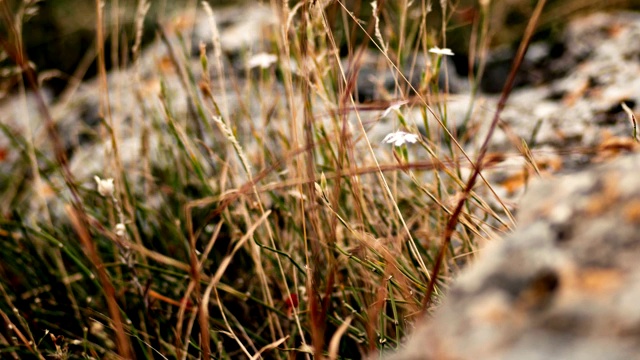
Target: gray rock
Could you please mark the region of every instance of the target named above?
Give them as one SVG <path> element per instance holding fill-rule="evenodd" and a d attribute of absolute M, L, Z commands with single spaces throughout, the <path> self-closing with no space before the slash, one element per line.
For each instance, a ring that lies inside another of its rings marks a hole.
<path fill-rule="evenodd" d="M 157 41 L 142 50 L 138 61 L 130 67 L 109 71 L 106 81 L 110 103 L 110 114 L 118 144 L 120 160 L 131 184 L 140 184 L 144 181 L 143 158 L 147 157 L 152 167 L 162 169 L 170 167 L 179 148 L 168 127 L 160 89 L 163 82 L 173 118 L 183 128 L 191 130 L 195 125 L 193 107 L 178 72 L 172 64 L 169 48 L 163 41 Z M 46 186 L 46 191 L 37 188 L 32 175 L 18 176 L 27 170 L 28 151 L 14 142 L 32 143 L 34 149 L 39 152 L 38 165 L 41 172 L 58 188 L 64 188 L 62 179 L 49 165 L 53 160 L 53 148 L 45 123 L 38 110 L 34 94 L 27 92 L 25 97 L 15 94 L 0 100 L 0 122 L 4 129 L 0 133 L 0 214 L 6 214 L 18 207 L 27 209 L 26 213 L 32 214 L 34 222 L 41 219 L 45 202 L 51 213 L 64 215 L 64 199 Z M 93 176 L 114 177 L 113 165 L 114 153 L 110 137 L 101 122 L 109 117 L 100 105 L 104 90 L 100 78 L 81 82 L 76 89 L 57 98 L 45 91 L 45 100 L 69 161 L 69 169 L 78 183 L 88 188 L 95 187 Z M 196 49 L 201 41 L 207 46 L 211 84 L 211 91 L 221 104 L 224 115 L 245 117 L 245 110 L 254 115 L 259 114 L 259 102 L 248 102 L 247 108 L 241 108 L 234 86 L 242 87 L 227 80 L 227 88 L 222 88 L 212 49 L 211 19 L 201 10 L 194 19 L 185 13 L 175 21 L 164 24 L 167 39 L 180 63 L 193 71 L 196 81 L 204 77 L 201 62 L 194 49 L 182 46 L 178 35 L 188 30 L 192 24 L 195 29 L 190 41 Z M 238 56 L 239 52 L 260 52 L 268 29 L 274 32 L 274 18 L 270 6 L 251 4 L 212 10 L 219 30 L 225 70 L 229 68 L 227 57 Z M 202 139 L 211 148 L 227 140 L 218 130 L 216 139 Z M 208 164 L 213 162 L 202 151 L 195 155 L 201 157 L 201 163 Z M 35 201 L 38 192 L 47 194 L 42 201 Z M 25 188 L 24 194 L 17 198 L 16 188 Z M 212 105 L 203 101 L 209 113 L 214 113 Z M 251 130 L 248 126 L 239 130 L 241 135 Z M 15 180 L 24 177 L 25 186 Z M 192 96 L 202 98 L 200 92 Z M 150 149 L 143 157 L 144 148 Z"/>
<path fill-rule="evenodd" d="M 533 184 L 523 199 L 518 216 L 518 230 L 502 240 L 497 240 L 486 248 L 475 263 L 463 272 L 453 284 L 441 305 L 414 335 L 400 352 L 390 357 L 396 360 L 429 359 L 633 359 L 640 355 L 640 307 L 638 301 L 640 294 L 640 185 L 638 178 L 640 155 L 636 153 L 588 170 Z"/>
<path fill-rule="evenodd" d="M 514 91 L 500 119 L 509 125 L 514 133 L 526 140 L 539 145 L 552 145 L 560 150 L 579 147 L 595 147 L 608 135 L 630 137 L 632 133 L 632 127 L 620 104 L 624 102 L 635 111 L 640 101 L 640 79 L 637 75 L 640 70 L 640 48 L 636 40 L 640 33 L 640 14 L 632 12 L 616 12 L 612 13 L 598 13 L 574 20 L 567 24 L 562 41 L 565 50 L 562 55 L 548 65 L 551 78 L 543 85 L 525 87 Z M 494 111 L 497 99 L 490 99 L 488 103 L 474 109 L 473 123 L 480 128 L 476 136 L 478 144 L 483 140 Z M 490 147 L 500 152 L 514 148 L 502 130 L 497 130 Z M 539 52 L 543 51 L 535 44 L 529 51 Z M 541 125 L 534 137 L 533 131 L 539 121 Z"/>

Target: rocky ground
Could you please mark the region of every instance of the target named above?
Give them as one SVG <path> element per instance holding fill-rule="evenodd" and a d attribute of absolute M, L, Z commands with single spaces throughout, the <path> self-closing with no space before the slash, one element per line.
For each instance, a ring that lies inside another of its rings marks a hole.
<path fill-rule="evenodd" d="M 636 152 L 639 146 L 633 138 L 633 126 L 620 104 L 624 102 L 632 109 L 639 101 L 640 51 L 633 40 L 640 31 L 640 16 L 635 13 L 601 14 L 571 22 L 564 36 L 565 53 L 553 62 L 550 71 L 557 78 L 542 86 L 523 88 L 514 92 L 503 118 L 513 132 L 524 138 L 528 136 L 557 159 L 549 169 L 566 173 L 552 179 L 538 180 L 528 188 L 522 200 L 518 202 L 517 230 L 487 247 L 477 261 L 457 278 L 433 316 L 424 322 L 402 350 L 391 359 L 635 359 L 640 352 L 640 343 L 637 338 L 640 321 L 637 304 L 639 271 L 637 260 L 640 253 L 640 157 Z M 493 148 L 509 147 L 508 137 L 503 133 L 495 138 Z M 530 136 L 538 125 L 537 136 Z M 621 153 L 630 153 L 611 161 Z"/>
<path fill-rule="evenodd" d="M 502 116 L 502 125 L 493 136 L 490 150 L 500 155 L 487 173 L 498 194 L 507 202 L 516 201 L 531 171 L 518 149 L 522 140 L 526 140 L 542 172 L 578 169 L 609 155 L 635 149 L 632 123 L 622 104 L 633 110 L 640 103 L 639 54 L 635 39 L 640 33 L 640 18 L 636 12 L 610 14 L 600 13 L 570 22 L 558 44 L 533 43 L 520 75 L 520 88 L 514 91 Z M 162 114 L 164 110 L 158 98 L 161 81 L 172 100 L 173 109 L 177 118 L 190 117 L 189 91 L 181 82 L 181 70 L 176 68 L 171 52 L 180 54 L 184 46 L 174 35 L 195 26 L 194 36 L 186 43 L 193 58 L 188 62 L 198 77 L 201 72 L 198 58 L 200 42 L 204 42 L 212 58 L 212 36 L 208 17 L 202 12 L 197 19 L 178 19 L 166 27 L 172 49 L 161 41 L 146 48 L 135 66 L 108 74 L 108 87 L 112 94 L 112 117 L 120 124 L 124 163 L 133 163 L 141 151 L 143 130 L 156 125 L 141 121 L 144 112 Z M 101 84 L 97 79 L 71 88 L 55 101 L 49 96 L 52 112 L 71 160 L 71 168 L 80 180 L 90 182 L 94 174 L 106 166 L 104 158 L 110 144 L 100 140 L 99 123 Z M 224 107 L 231 115 L 251 116 L 255 126 L 267 128 L 261 121 L 258 101 L 241 101 L 252 93 L 241 87 L 250 54 L 260 53 L 264 36 L 277 31 L 274 18 L 268 6 L 253 5 L 245 8 L 234 7 L 216 11 L 216 19 L 222 19 L 220 31 L 222 49 L 232 62 L 223 64 L 226 70 L 235 69 L 239 83 L 226 83 Z M 482 142 L 497 102 L 497 96 L 488 94 L 472 97 L 466 79 L 456 74 L 453 64 L 449 63 L 448 75 L 450 92 L 447 109 L 450 131 L 459 130 L 473 103 L 469 124 L 463 124 L 473 134 L 465 149 L 472 157 Z M 36 148 L 46 149 L 49 142 L 32 97 L 28 94 L 26 104 L 19 95 L 0 101 L 2 122 L 18 135 L 27 136 L 32 131 Z M 385 92 L 395 85 L 392 71 L 379 68 L 380 55 L 371 54 L 365 57 L 358 83 L 357 95 L 364 101 L 378 101 L 391 94 Z M 368 126 L 368 135 L 375 144 L 395 128 L 393 116 L 381 116 L 383 108 L 378 105 L 371 111 L 361 110 L 358 114 Z M 3 151 L 2 172 L 10 173 L 20 154 L 8 151 L 10 140 L 0 133 L 0 147 Z M 412 120 L 421 132 L 425 130 L 420 118 L 421 107 L 408 104 L 401 107 L 399 111 Z M 415 68 L 428 66 L 430 59 L 419 58 L 405 67 L 410 81 L 416 82 L 418 71 L 408 72 L 411 65 Z M 509 67 L 502 60 L 510 51 L 499 50 L 489 55 L 496 60 L 495 67 L 508 67 L 493 73 L 505 73 Z M 261 102 L 283 102 L 282 95 L 271 92 L 262 94 Z M 217 68 L 210 58 L 213 91 L 223 91 L 217 81 Z M 152 131 L 148 146 L 155 147 L 164 142 Z M 503 79 L 489 77 L 484 83 L 501 83 Z M 327 105 L 317 113 L 327 113 L 333 109 Z M 437 130 L 439 125 L 431 118 L 430 128 Z M 154 158 L 156 164 L 162 164 L 162 159 Z M 356 116 L 349 117 L 355 126 Z M 418 159 L 427 154 L 417 153 Z M 489 91 L 492 86 L 482 85 Z"/>
<path fill-rule="evenodd" d="M 520 205 L 517 230 L 505 238 L 494 242 L 484 251 L 477 261 L 460 275 L 449 290 L 445 300 L 425 326 L 416 332 L 403 351 L 390 358 L 400 360 L 421 359 L 635 359 L 640 352 L 640 343 L 637 336 L 640 325 L 640 314 L 637 304 L 640 274 L 637 260 L 640 255 L 640 183 L 638 179 L 640 155 L 634 154 L 586 170 L 544 181 L 538 181 L 530 187 Z"/>
<path fill-rule="evenodd" d="M 633 112 L 640 102 L 640 14 L 634 12 L 594 14 L 569 23 L 559 44 L 532 44 L 525 69 L 534 81 L 524 82 L 512 95 L 501 117 L 502 125 L 490 143 L 494 161 L 484 174 L 494 189 L 493 206 L 499 210 L 498 198 L 507 205 L 507 210 L 517 212 L 517 230 L 482 253 L 479 260 L 455 281 L 442 304 L 394 359 L 464 359 L 489 358 L 512 359 L 630 359 L 640 352 L 637 336 L 640 320 L 636 302 L 640 272 L 636 266 L 639 253 L 640 193 L 638 145 L 630 115 L 623 103 Z M 151 149 L 176 146 L 162 131 L 148 131 L 163 125 L 153 121 L 142 122 L 166 111 L 158 98 L 162 81 L 171 99 L 175 119 L 189 118 L 189 89 L 183 84 L 168 43 L 159 43 L 146 48 L 136 66 L 110 73 L 107 85 L 113 94 L 111 115 L 116 121 L 122 161 L 135 181 L 140 154 Z M 232 116 L 247 116 L 252 125 L 238 131 L 239 138 L 245 133 L 264 131 L 265 136 L 277 136 L 276 125 L 262 118 L 261 104 L 278 102 L 284 96 L 275 91 L 262 93 L 260 102 L 242 101 L 256 92 L 242 87 L 242 73 L 248 71 L 246 47 L 256 54 L 261 51 L 259 38 L 236 41 L 246 35 L 276 31 L 269 7 L 252 6 L 216 13 L 219 19 L 239 19 L 221 27 L 221 44 L 231 60 L 223 66 L 238 72 L 239 84 L 219 84 L 215 64 L 211 65 L 213 90 L 226 94 L 223 111 Z M 87 82 L 56 100 L 48 98 L 76 178 L 87 187 L 93 186 L 93 176 L 109 168 L 110 145 L 100 124 L 100 81 Z M 47 135 L 30 94 L 25 99 L 17 96 L 1 101 L 0 119 L 6 130 L 0 134 L 2 196 L 15 193 L 10 181 L 22 167 L 23 155 L 9 151 L 18 137 L 33 138 L 33 145 L 42 152 L 50 151 Z M 474 103 L 468 126 L 473 137 L 464 150 L 473 156 L 482 142 L 497 102 L 496 95 L 482 94 L 473 99 L 464 78 L 456 75 L 451 65 L 451 91 L 447 105 L 450 131 L 460 130 L 470 104 Z M 396 127 L 380 110 L 362 111 L 371 142 L 377 144 Z M 194 69 L 199 68 L 198 43 L 212 44 L 206 16 L 199 20 L 188 52 L 195 56 L 187 60 Z M 363 77 L 358 90 L 368 100 L 384 100 L 384 93 L 371 90 L 383 82 L 372 82 Z M 22 199 L 10 199 L 0 205 L 0 213 L 11 213 L 10 205 L 29 203 L 28 194 Z M 150 151 L 152 166 L 170 168 L 170 159 Z M 408 118 L 419 117 L 420 108 L 409 103 L 398 110 Z M 55 210 L 57 200 L 43 189 L 33 189 Z M 548 177 L 556 173 L 566 174 L 528 188 L 530 178 Z M 523 138 L 531 150 L 530 162 L 521 155 Z M 167 42 L 176 48 L 183 46 L 174 36 Z M 36 218 L 42 203 L 34 203 L 32 212 Z M 175 34 L 181 25 L 177 21 L 170 33 Z M 274 113 L 288 110 L 274 105 Z M 364 69 L 382 78 L 376 69 Z M 54 181 L 46 186 L 63 186 Z"/>

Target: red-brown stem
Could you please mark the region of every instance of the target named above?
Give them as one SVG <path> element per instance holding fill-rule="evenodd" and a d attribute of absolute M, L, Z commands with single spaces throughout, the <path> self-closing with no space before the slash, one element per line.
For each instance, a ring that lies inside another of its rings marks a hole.
<path fill-rule="evenodd" d="M 443 262 L 445 254 L 463 208 L 475 184 L 483 165 L 483 161 L 485 156 L 494 131 L 499 121 L 500 115 L 504 108 L 512 90 L 516 74 L 521 64 L 546 0 L 539 0 L 526 28 L 524 36 L 521 42 L 506 82 L 501 94 L 491 125 L 480 150 L 476 164 L 462 194 L 462 195 L 445 228 L 442 244 L 437 255 L 430 280 L 427 287 L 427 291 L 423 300 L 423 314 L 427 311 L 432 302 L 432 297 L 439 272 Z"/>

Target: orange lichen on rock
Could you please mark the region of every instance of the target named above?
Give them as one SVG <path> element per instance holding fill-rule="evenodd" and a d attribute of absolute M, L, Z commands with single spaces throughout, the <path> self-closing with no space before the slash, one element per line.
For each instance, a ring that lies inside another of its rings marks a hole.
<path fill-rule="evenodd" d="M 622 212 L 624 218 L 627 222 L 635 224 L 640 223 L 640 199 L 634 199 L 623 205 Z"/>
<path fill-rule="evenodd" d="M 589 198 L 585 210 L 586 214 L 591 217 L 599 216 L 612 207 L 616 205 L 620 196 L 620 191 L 618 182 L 619 180 L 619 174 L 614 173 L 603 176 L 602 183 L 602 187 L 599 192 L 593 194 Z"/>
<path fill-rule="evenodd" d="M 621 154 L 638 151 L 640 148 L 640 144 L 629 137 L 624 137 L 612 136 L 605 132 L 604 140 L 599 145 L 597 149 L 597 154 L 594 159 L 594 162 L 601 162 L 613 159 Z"/>

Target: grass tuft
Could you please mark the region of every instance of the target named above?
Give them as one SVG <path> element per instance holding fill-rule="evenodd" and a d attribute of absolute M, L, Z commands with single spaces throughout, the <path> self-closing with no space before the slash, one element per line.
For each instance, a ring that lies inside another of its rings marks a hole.
<path fill-rule="evenodd" d="M 47 101 L 38 71 L 29 62 L 20 37 L 34 3 L 26 2 L 16 11 L 2 1 L 0 11 L 9 31 L 0 36 L 0 46 L 21 72 L 16 98 L 28 105 L 27 94 L 34 97 L 39 112 L 28 132 L 13 123 L 0 123 L 11 161 L 3 161 L 0 182 L 1 316 L 5 326 L 0 332 L 0 354 L 15 358 L 248 358 L 358 358 L 372 352 L 397 348 L 432 303 L 437 303 L 452 276 L 472 259 L 479 245 L 498 232 L 508 231 L 514 224 L 508 209 L 480 176 L 487 147 L 474 148 L 474 106 L 489 41 L 491 8 L 485 0 L 471 26 L 470 103 L 463 119 L 449 114 L 451 68 L 446 53 L 428 50 L 447 47 L 447 33 L 455 24 L 456 3 L 405 2 L 318 1 L 304 1 L 292 7 L 283 1 L 246 6 L 271 10 L 273 20 L 265 25 L 257 43 L 234 54 L 228 51 L 222 37 L 225 10 L 204 4 L 184 10 L 181 23 L 156 23 L 157 41 L 145 49 L 141 43 L 145 18 L 155 5 L 141 0 L 134 11 L 132 32 L 119 29 L 117 2 L 95 3 L 98 78 L 78 86 L 73 80 L 61 100 Z M 82 119 L 72 117 L 74 103 L 85 103 L 97 113 L 97 126 L 86 125 L 90 144 L 67 139 Z M 204 18 L 211 36 L 191 45 L 196 21 L 190 14 Z M 113 191 L 97 190 L 104 178 L 113 178 Z M 75 163 L 83 151 L 91 164 Z M 502 208 L 488 205 L 488 197 L 495 198 Z M 391 81 L 379 81 L 385 72 Z M 114 68 L 106 70 L 109 56 Z M 360 102 L 372 93 L 372 101 Z"/>

